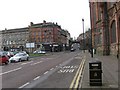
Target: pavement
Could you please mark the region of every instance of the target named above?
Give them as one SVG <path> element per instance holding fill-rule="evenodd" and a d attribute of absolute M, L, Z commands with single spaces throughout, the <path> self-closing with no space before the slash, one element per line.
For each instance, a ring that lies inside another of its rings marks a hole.
<path fill-rule="evenodd" d="M 79 88 L 81 89 L 79 90 L 120 90 L 120 89 L 118 89 L 120 84 L 118 85 L 119 78 L 117 77 L 120 77 L 119 71 L 120 73 L 118 66 L 120 63 L 118 62 L 120 62 L 116 57 L 111 55 L 109 56 L 103 56 L 97 55 L 95 54 L 92 59 L 90 53 L 87 52 L 87 50 L 84 54 L 86 57 L 85 65 L 84 68 L 82 77 L 81 84 Z M 100 61 L 102 64 L 102 86 L 91 86 L 90 84 L 89 69 L 89 64 L 90 62 L 94 62 L 95 61 Z"/>

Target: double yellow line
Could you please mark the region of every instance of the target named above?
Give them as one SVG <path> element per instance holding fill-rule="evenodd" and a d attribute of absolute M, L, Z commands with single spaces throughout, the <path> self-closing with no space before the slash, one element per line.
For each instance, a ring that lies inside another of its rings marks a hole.
<path fill-rule="evenodd" d="M 69 88 L 71 88 L 68 90 L 74 90 L 72 89 L 77 90 L 78 86 L 79 88 L 80 76 L 82 75 L 83 67 L 84 69 L 85 60 L 86 60 L 84 55 L 84 58 L 82 60 L 82 62 L 81 62 L 79 67 L 76 73 L 74 78 L 73 79 L 71 84 Z"/>

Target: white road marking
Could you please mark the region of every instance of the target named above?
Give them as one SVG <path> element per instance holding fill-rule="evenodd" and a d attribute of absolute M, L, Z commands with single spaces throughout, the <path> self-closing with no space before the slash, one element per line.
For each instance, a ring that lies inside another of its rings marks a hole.
<path fill-rule="evenodd" d="M 29 62 L 20 64 L 23 65 L 28 64 L 34 62 L 32 61 Z"/>
<path fill-rule="evenodd" d="M 32 80 L 36 80 L 40 78 L 40 76 L 37 76 L 37 77 Z"/>
<path fill-rule="evenodd" d="M 41 62 L 37 62 L 30 65 L 35 65 L 43 62 L 44 61 L 39 61 Z"/>
<path fill-rule="evenodd" d="M 49 72 L 47 71 L 43 74 L 47 74 Z"/>
<path fill-rule="evenodd" d="M 28 81 L 27 83 L 19 87 L 20 88 L 22 88 L 28 85 L 29 84 L 30 84 Z"/>
<path fill-rule="evenodd" d="M 65 66 L 62 68 L 70 68 L 72 66 Z"/>
<path fill-rule="evenodd" d="M 22 69 L 22 67 L 18 68 L 17 68 L 3 73 L 0 73 L 0 75 L 6 74 L 12 72 Z"/>
<path fill-rule="evenodd" d="M 76 66 L 66 66 L 62 67 L 60 67 L 61 69 L 57 72 L 60 73 L 73 73 L 75 70 Z"/>
<path fill-rule="evenodd" d="M 73 73 L 74 71 L 74 69 L 69 70 L 70 73 Z"/>
<path fill-rule="evenodd" d="M 53 68 L 49 69 L 51 70 L 55 69 Z"/>
<path fill-rule="evenodd" d="M 57 65 L 56 67 L 58 67 Z"/>

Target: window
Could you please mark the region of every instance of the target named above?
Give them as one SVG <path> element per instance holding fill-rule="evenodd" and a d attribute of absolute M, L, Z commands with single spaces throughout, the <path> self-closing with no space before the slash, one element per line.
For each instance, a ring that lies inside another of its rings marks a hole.
<path fill-rule="evenodd" d="M 116 28 L 115 19 L 112 23 L 111 28 L 111 43 L 115 43 L 116 41 Z"/>
<path fill-rule="evenodd" d="M 110 7 L 113 7 L 113 4 L 116 2 L 108 2 L 110 3 Z"/>
<path fill-rule="evenodd" d="M 93 13 L 94 25 L 96 25 L 96 4 L 94 4 Z"/>
<path fill-rule="evenodd" d="M 36 37 L 36 32 L 34 32 L 34 37 Z"/>

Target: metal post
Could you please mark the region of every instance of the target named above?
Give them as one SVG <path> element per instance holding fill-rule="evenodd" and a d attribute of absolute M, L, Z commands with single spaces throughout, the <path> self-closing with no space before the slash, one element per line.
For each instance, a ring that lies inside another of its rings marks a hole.
<path fill-rule="evenodd" d="M 83 50 L 85 54 L 85 45 L 84 34 L 84 19 L 82 19 L 83 25 Z"/>
<path fill-rule="evenodd" d="M 90 30 L 89 28 L 89 30 L 91 34 L 90 33 L 91 36 L 91 38 L 90 41 L 91 39 L 90 46 L 91 44 L 90 49 L 91 56 L 93 59 L 93 51 L 92 40 L 92 29 Z"/>
<path fill-rule="evenodd" d="M 91 30 L 91 57 L 93 57 L 93 51 L 92 40 L 92 28 Z"/>

